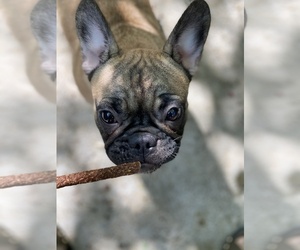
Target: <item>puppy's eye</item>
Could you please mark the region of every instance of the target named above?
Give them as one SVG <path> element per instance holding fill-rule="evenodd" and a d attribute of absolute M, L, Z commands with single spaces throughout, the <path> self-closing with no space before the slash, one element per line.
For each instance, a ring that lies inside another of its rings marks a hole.
<path fill-rule="evenodd" d="M 181 113 L 179 108 L 175 107 L 172 108 L 168 110 L 170 111 L 168 111 L 166 116 L 166 120 L 173 121 L 174 121 L 180 117 L 180 113 Z"/>
<path fill-rule="evenodd" d="M 108 124 L 112 124 L 117 123 L 117 122 L 113 114 L 109 111 L 103 110 L 105 111 L 101 111 L 100 114 L 100 116 L 103 121 Z"/>

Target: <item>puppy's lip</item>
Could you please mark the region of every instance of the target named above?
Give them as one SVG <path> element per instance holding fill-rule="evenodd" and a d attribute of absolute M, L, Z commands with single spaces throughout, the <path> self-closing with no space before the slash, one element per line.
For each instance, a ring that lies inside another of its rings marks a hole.
<path fill-rule="evenodd" d="M 141 166 L 140 173 L 149 173 L 153 172 L 159 168 L 160 168 L 161 165 L 149 163 L 145 163 L 141 162 Z"/>

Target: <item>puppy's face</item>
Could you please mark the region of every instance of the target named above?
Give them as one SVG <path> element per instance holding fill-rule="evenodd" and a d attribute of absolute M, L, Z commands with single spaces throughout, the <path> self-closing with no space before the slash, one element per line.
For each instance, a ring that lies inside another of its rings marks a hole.
<path fill-rule="evenodd" d="M 112 161 L 117 164 L 136 161 L 140 161 L 142 165 L 141 172 L 151 172 L 175 157 L 178 152 L 186 118 L 188 86 L 192 76 L 197 68 L 210 25 L 210 9 L 204 0 L 196 0 L 191 3 L 176 25 L 161 51 L 157 50 L 143 49 L 120 50 L 104 16 L 94 0 L 82 0 L 76 14 L 76 25 L 83 58 L 83 69 L 90 79 L 95 106 L 95 120 L 105 143 L 107 154 Z"/>
<path fill-rule="evenodd" d="M 107 154 L 112 161 L 117 164 L 136 161 L 140 161 L 142 165 L 140 169 L 144 172 L 149 172 L 153 171 L 165 163 L 173 159 L 178 152 L 186 118 L 187 98 L 189 80 L 182 68 L 177 64 L 168 56 L 161 52 L 149 51 L 142 51 L 134 50 L 111 59 L 96 71 L 91 80 L 93 97 L 95 104 L 95 120 L 105 143 Z"/>

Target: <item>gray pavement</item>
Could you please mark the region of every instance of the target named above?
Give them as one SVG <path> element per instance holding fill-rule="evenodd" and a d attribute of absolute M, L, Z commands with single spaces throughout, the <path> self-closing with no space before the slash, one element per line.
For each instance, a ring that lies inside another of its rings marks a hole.
<path fill-rule="evenodd" d="M 5 232 L 26 250 L 55 249 L 55 231 L 56 223 L 71 241 L 75 249 L 182 250 L 218 250 L 227 235 L 231 234 L 245 222 L 245 250 L 266 250 L 269 240 L 300 225 L 299 166 L 300 162 L 299 125 L 300 114 L 299 95 L 299 21 L 300 6 L 297 0 L 276 0 L 270 1 L 246 0 L 245 4 L 248 14 L 248 22 L 244 40 L 243 19 L 244 2 L 237 0 L 208 0 L 212 16 L 212 25 L 199 70 L 191 84 L 189 96 L 189 114 L 180 152 L 176 159 L 150 175 L 138 175 L 61 189 L 56 192 L 52 184 L 0 190 L 0 232 Z M 51 100 L 51 83 L 41 75 L 37 75 L 45 84 L 45 90 L 34 88 L 28 70 L 28 56 L 34 57 L 30 51 L 37 48 L 33 38 L 28 35 L 29 24 L 25 14 L 21 15 L 23 7 L 27 15 L 36 0 L 28 0 L 17 3 L 18 8 L 9 9 L 8 1 L 0 0 L 0 32 L 6 39 L 0 39 L 0 66 L 1 81 L 0 116 L 0 176 L 4 175 L 55 169 L 56 163 L 58 175 L 113 165 L 106 156 L 100 135 L 94 123 L 92 107 L 80 96 L 72 75 L 70 50 L 59 25 L 58 30 L 58 57 L 57 106 L 45 99 Z M 165 31 L 168 35 L 189 2 L 178 0 L 151 0 L 153 7 Z M 244 168 L 244 143 L 245 147 L 245 188 L 243 178 Z M 8 243 L 0 238 L 0 246 Z M 19 33 L 14 31 L 15 23 L 19 28 Z M 244 62 L 244 43 L 245 47 L 245 67 Z M 15 0 L 9 2 L 16 4 Z"/>
<path fill-rule="evenodd" d="M 245 249 L 266 249 L 267 244 L 272 238 L 282 235 L 291 230 L 298 228 L 300 224 L 300 197 L 299 193 L 300 151 L 299 123 L 300 119 L 300 101 L 299 94 L 300 90 L 299 77 L 300 60 L 299 53 L 300 46 L 299 39 L 300 25 L 298 21 L 300 16 L 300 1 L 264 1 L 246 0 L 245 4 L 248 15 L 248 22 L 245 34 L 245 176 L 246 180 L 245 185 Z M 299 239 L 297 244 L 292 249 L 300 249 Z M 281 249 L 289 249 L 286 245 Z"/>

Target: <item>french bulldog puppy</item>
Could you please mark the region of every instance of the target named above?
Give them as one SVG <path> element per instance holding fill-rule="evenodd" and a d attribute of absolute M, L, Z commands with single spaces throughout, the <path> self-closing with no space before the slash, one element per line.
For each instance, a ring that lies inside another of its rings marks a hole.
<path fill-rule="evenodd" d="M 163 164 L 174 159 L 178 152 L 186 121 L 188 88 L 193 75 L 197 69 L 198 65 L 209 30 L 211 17 L 209 8 L 205 0 L 196 0 L 192 2 L 183 14 L 166 41 L 159 23 L 153 13 L 148 0 L 82 0 L 76 11 L 76 31 L 64 28 L 65 32 L 77 32 L 79 44 L 70 39 L 74 54 L 83 56 L 74 56 L 74 75 L 80 90 L 87 84 L 82 76 L 77 76 L 84 72 L 87 76 L 92 95 L 92 102 L 94 106 L 96 124 L 103 138 L 108 157 L 116 164 L 137 161 L 141 161 L 141 172 L 151 172 L 157 169 Z"/>

